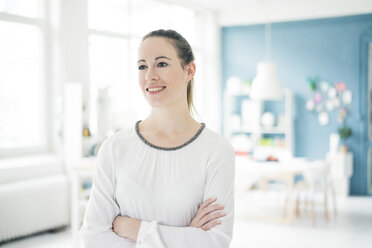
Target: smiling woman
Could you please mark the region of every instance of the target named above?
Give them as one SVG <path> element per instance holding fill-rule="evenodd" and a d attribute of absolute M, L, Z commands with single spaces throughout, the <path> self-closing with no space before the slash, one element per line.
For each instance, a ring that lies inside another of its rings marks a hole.
<path fill-rule="evenodd" d="M 178 247 L 182 248 L 197 247 L 228 247 L 231 241 L 234 218 L 234 151 L 226 139 L 211 130 L 203 123 L 199 123 L 191 117 L 193 80 L 196 69 L 192 49 L 186 40 L 174 30 L 158 30 L 150 33 L 144 37 L 140 46 L 138 63 L 139 75 L 139 85 L 144 96 L 151 107 L 151 113 L 145 120 L 139 121 L 132 127 L 122 130 L 104 142 L 99 152 L 97 163 L 93 178 L 93 186 L 81 233 L 85 247 Z"/>

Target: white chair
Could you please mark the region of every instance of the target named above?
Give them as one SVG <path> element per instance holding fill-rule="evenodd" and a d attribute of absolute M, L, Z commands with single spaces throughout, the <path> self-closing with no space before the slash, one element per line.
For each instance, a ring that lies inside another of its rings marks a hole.
<path fill-rule="evenodd" d="M 323 208 L 325 220 L 329 222 L 329 204 L 330 196 L 332 199 L 333 211 L 336 216 L 336 210 L 335 193 L 334 189 L 330 175 L 330 166 L 329 162 L 325 161 L 314 161 L 312 168 L 308 170 L 303 173 L 304 179 L 302 182 L 296 183 L 294 187 L 296 198 L 296 205 L 295 210 L 296 216 L 300 216 L 300 208 L 303 203 L 306 209 L 310 205 L 312 221 L 312 225 L 315 226 L 316 218 L 316 207 L 320 204 Z"/>

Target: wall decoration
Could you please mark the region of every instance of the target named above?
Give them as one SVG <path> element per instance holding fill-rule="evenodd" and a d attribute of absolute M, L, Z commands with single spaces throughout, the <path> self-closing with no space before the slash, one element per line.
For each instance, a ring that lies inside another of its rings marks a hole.
<path fill-rule="evenodd" d="M 324 110 L 322 109 L 324 109 L 322 104 L 320 104 L 316 105 L 316 109 L 315 107 L 316 112 L 320 112 Z"/>
<path fill-rule="evenodd" d="M 323 111 L 319 113 L 318 118 L 319 124 L 322 126 L 328 125 L 329 121 L 329 117 L 327 112 L 325 111 Z"/>
<path fill-rule="evenodd" d="M 328 82 L 326 81 L 322 81 L 321 84 L 321 91 L 325 93 L 329 91 L 328 90 L 330 86 Z"/>
<path fill-rule="evenodd" d="M 338 92 L 342 92 L 342 91 L 346 90 L 346 86 L 345 82 L 340 82 L 336 84 L 336 88 Z"/>
<path fill-rule="evenodd" d="M 316 86 L 317 84 L 318 78 L 310 78 L 309 76 L 308 81 L 311 91 L 315 91 L 316 90 Z"/>
<path fill-rule="evenodd" d="M 322 94 L 320 92 L 316 92 L 315 95 L 314 100 L 315 104 L 318 104 L 322 102 Z"/>
<path fill-rule="evenodd" d="M 351 104 L 352 100 L 352 95 L 350 90 L 345 90 L 343 93 L 342 102 L 343 100 L 344 104 L 348 104 L 347 105 Z"/>
<path fill-rule="evenodd" d="M 312 99 L 308 99 L 310 100 L 307 100 L 306 105 L 306 109 L 309 111 L 313 111 L 315 107 L 315 104 L 313 100 Z"/>
<path fill-rule="evenodd" d="M 344 124 L 346 116 L 350 113 L 349 109 L 352 102 L 352 95 L 351 91 L 347 89 L 347 84 L 343 81 L 337 82 L 332 84 L 324 80 L 320 81 L 318 77 L 312 77 L 307 79 L 309 85 L 311 96 L 306 102 L 306 106 L 305 106 L 308 111 L 318 113 L 318 121 L 321 126 L 325 126 L 330 122 L 329 113 L 335 111 L 339 111 L 338 120 L 339 123 Z"/>
<path fill-rule="evenodd" d="M 344 123 L 344 121 L 346 117 L 348 112 L 346 108 L 342 108 L 339 112 L 339 117 L 338 122 L 340 123 Z"/>
<path fill-rule="evenodd" d="M 332 99 L 336 98 L 337 94 L 337 92 L 335 88 L 331 87 L 332 88 L 329 88 L 328 92 L 328 96 L 331 100 Z"/>
<path fill-rule="evenodd" d="M 336 108 L 335 107 L 334 101 L 331 100 L 327 100 L 326 105 L 326 107 L 327 111 L 331 112 L 332 111 Z"/>

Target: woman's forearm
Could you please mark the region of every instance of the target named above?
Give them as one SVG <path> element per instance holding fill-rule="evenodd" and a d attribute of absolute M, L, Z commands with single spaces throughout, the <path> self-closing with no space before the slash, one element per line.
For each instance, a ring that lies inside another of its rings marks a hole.
<path fill-rule="evenodd" d="M 127 216 L 117 216 L 114 221 L 113 224 L 113 231 L 118 235 L 122 237 L 128 238 L 134 241 L 136 241 L 141 224 L 141 220 L 134 219 Z"/>
<path fill-rule="evenodd" d="M 206 231 L 221 223 L 221 220 L 215 220 L 227 215 L 222 212 L 216 212 L 216 211 L 223 210 L 224 206 L 222 205 L 211 204 L 217 200 L 216 196 L 215 198 L 210 198 L 201 204 L 198 211 L 196 215 L 189 226 L 194 227 L 201 228 Z M 122 237 L 128 238 L 136 242 L 140 228 L 141 224 L 141 220 L 131 218 L 127 216 L 117 216 L 113 223 L 113 229 L 116 234 Z"/>

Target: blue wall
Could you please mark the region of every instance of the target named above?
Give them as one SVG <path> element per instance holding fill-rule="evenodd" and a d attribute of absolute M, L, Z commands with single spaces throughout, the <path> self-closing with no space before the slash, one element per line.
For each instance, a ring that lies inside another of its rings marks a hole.
<path fill-rule="evenodd" d="M 283 86 L 292 90 L 295 96 L 295 155 L 312 158 L 324 158 L 329 148 L 329 136 L 332 132 L 336 132 L 339 125 L 337 121 L 338 112 L 334 111 L 330 116 L 330 123 L 326 126 L 320 126 L 317 119 L 317 115 L 305 109 L 306 100 L 312 95 L 306 79 L 310 76 L 317 76 L 333 84 L 340 81 L 345 81 L 353 96 L 351 111 L 347 118 L 347 122 L 353 130 L 353 135 L 347 142 L 351 151 L 354 155 L 354 172 L 351 182 L 351 194 L 356 195 L 367 195 L 367 166 L 366 153 L 362 144 L 365 140 L 366 132 L 364 122 L 365 115 L 364 110 L 367 102 L 361 103 L 360 99 L 362 86 L 361 77 L 361 36 L 372 29 L 372 14 L 356 16 L 281 23 L 271 24 L 271 60 L 276 63 L 280 80 Z M 253 79 L 256 73 L 256 63 L 265 59 L 265 25 L 228 27 L 222 28 L 222 77 L 224 90 L 226 80 L 232 76 L 237 76 L 245 80 Z"/>

